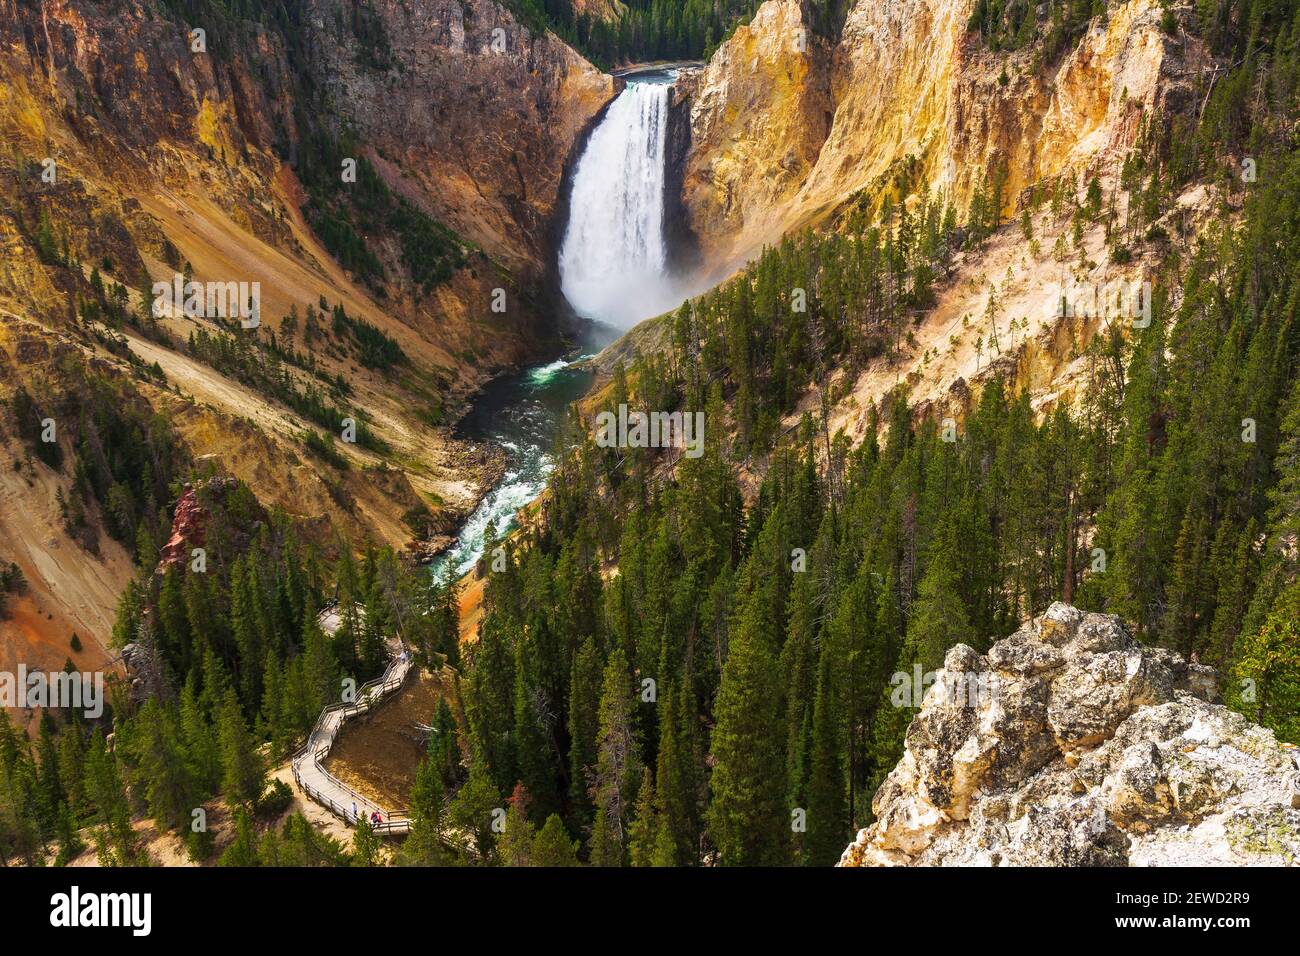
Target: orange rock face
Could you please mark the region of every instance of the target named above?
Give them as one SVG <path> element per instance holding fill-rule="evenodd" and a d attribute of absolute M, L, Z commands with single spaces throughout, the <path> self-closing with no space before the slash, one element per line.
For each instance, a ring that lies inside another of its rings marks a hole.
<path fill-rule="evenodd" d="M 1206 63 L 1205 50 L 1190 36 L 1171 37 L 1160 29 L 1161 5 L 1155 0 L 1110 2 L 1106 16 L 1096 17 L 1076 47 L 1051 64 L 1034 63 L 1030 51 L 993 53 L 966 29 L 974 0 L 901 0 L 889 4 L 859 0 L 850 9 L 838 42 L 831 47 L 809 34 L 796 0 L 767 0 L 747 28 L 740 28 L 714 55 L 693 88 L 691 153 L 682 198 L 710 266 L 723 267 L 745 260 L 789 229 L 826 217 L 861 189 L 876 197 L 887 189 L 904 198 L 926 188 L 941 192 L 964 210 L 977 187 L 999 167 L 1005 168 L 1004 212 L 1011 213 L 1024 186 L 1064 173 L 1076 173 L 1114 166 L 1135 139 L 1139 117 L 1157 110 L 1181 112 L 1191 108 L 1187 75 Z"/>

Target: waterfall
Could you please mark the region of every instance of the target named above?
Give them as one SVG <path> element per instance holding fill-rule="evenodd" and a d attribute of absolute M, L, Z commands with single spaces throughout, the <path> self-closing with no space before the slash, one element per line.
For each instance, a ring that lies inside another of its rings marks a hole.
<path fill-rule="evenodd" d="M 573 173 L 568 224 L 559 255 L 560 280 L 565 297 L 580 315 L 625 327 L 674 307 L 684 298 L 668 273 L 664 224 L 665 145 L 672 74 L 661 74 L 654 78 L 629 82 L 593 133 Z"/>

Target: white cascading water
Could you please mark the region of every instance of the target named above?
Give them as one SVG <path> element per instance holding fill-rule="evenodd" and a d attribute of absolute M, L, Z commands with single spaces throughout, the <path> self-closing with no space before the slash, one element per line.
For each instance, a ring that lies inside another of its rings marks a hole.
<path fill-rule="evenodd" d="M 571 306 L 583 316 L 624 327 L 677 306 L 683 297 L 669 276 L 664 228 L 665 150 L 671 77 L 665 76 L 657 80 L 629 82 L 592 135 L 574 171 L 568 224 L 558 259 L 562 289 Z"/>

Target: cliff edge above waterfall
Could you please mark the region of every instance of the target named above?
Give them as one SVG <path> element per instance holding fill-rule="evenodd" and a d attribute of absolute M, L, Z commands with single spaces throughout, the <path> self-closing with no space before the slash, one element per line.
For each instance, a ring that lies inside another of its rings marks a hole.
<path fill-rule="evenodd" d="M 981 656 L 966 645 L 953 646 L 907 733 L 905 753 L 872 800 L 876 820 L 844 852 L 840 866 L 1027 865 L 1047 866 L 1292 865 L 1300 858 L 1300 775 L 1295 747 L 1218 703 L 1215 672 L 1167 650 L 1138 645 L 1114 616 L 1089 614 L 1061 602 Z"/>

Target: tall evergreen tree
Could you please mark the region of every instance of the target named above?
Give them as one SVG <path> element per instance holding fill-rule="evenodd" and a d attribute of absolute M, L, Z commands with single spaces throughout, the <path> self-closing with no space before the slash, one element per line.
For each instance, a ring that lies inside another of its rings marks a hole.
<path fill-rule="evenodd" d="M 590 796 L 596 809 L 591 840 L 591 863 L 600 866 L 621 866 L 625 862 L 627 847 L 627 828 L 632 816 L 641 772 L 639 736 L 634 717 L 635 695 L 628 663 L 620 649 L 610 653 L 605 669 L 600 707 L 596 769 L 590 780 Z"/>
<path fill-rule="evenodd" d="M 712 800 L 708 812 L 708 829 L 722 865 L 781 865 L 789 862 L 791 808 L 786 806 L 784 734 L 780 708 L 780 678 L 770 644 L 770 630 L 764 630 L 759 622 L 761 612 L 753 601 L 746 609 L 730 647 L 715 708 L 716 724 L 710 741 L 714 764 L 711 779 Z"/>

